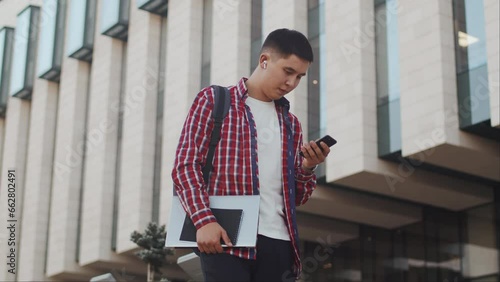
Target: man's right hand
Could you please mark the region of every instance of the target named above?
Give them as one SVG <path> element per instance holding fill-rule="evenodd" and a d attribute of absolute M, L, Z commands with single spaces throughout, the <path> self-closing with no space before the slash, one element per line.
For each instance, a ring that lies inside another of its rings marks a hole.
<path fill-rule="evenodd" d="M 227 246 L 232 247 L 232 244 L 225 230 L 216 222 L 212 222 L 204 226 L 197 230 L 197 235 L 196 233 L 198 249 L 202 252 L 209 254 L 223 253 L 223 249 L 220 243 L 221 237 Z"/>

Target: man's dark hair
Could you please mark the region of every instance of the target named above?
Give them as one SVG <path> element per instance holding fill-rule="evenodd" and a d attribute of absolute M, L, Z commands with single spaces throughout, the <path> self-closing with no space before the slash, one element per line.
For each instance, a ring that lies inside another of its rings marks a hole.
<path fill-rule="evenodd" d="M 285 28 L 275 30 L 268 35 L 262 46 L 261 53 L 265 52 L 268 49 L 272 49 L 276 51 L 285 57 L 287 57 L 293 54 L 309 62 L 313 62 L 313 52 L 310 44 L 307 38 L 301 33 L 295 30 L 286 29 Z"/>

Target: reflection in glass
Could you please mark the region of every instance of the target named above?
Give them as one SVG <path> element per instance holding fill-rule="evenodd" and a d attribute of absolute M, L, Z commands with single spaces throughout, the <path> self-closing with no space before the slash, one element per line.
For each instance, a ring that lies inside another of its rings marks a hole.
<path fill-rule="evenodd" d="M 40 42 L 38 47 L 37 66 L 37 73 L 38 77 L 53 81 L 59 81 L 61 69 L 64 28 L 66 8 L 66 0 L 44 0 L 42 8 L 41 20 L 42 22 L 40 34 Z"/>
<path fill-rule="evenodd" d="M 69 25 L 67 31 L 67 41 L 66 52 L 68 56 L 81 60 L 90 62 L 92 58 L 93 45 L 94 41 L 95 16 L 96 0 L 73 0 L 69 2 L 70 6 L 69 13 Z"/>
<path fill-rule="evenodd" d="M 137 7 L 140 9 L 163 16 L 167 16 L 168 6 L 168 0 L 136 0 Z"/>
<path fill-rule="evenodd" d="M 101 17 L 100 21 L 101 27 L 101 33 L 105 35 L 123 40 L 127 39 L 128 32 L 129 12 L 130 0 L 108 0 L 104 1 L 101 1 Z"/>
<path fill-rule="evenodd" d="M 397 10 L 398 1 L 394 0 L 375 0 L 375 6 L 376 57 L 377 98 L 378 138 L 378 148 L 379 156 L 383 156 L 387 157 L 401 151 L 400 82 L 399 55 L 399 46 Z"/>
<path fill-rule="evenodd" d="M 14 40 L 14 51 L 11 74 L 10 89 L 10 94 L 18 98 L 29 99 L 32 91 L 34 78 L 34 69 L 35 51 L 37 42 L 39 13 L 39 8 L 35 6 L 29 6 L 17 15 L 17 19 Z"/>
<path fill-rule="evenodd" d="M 4 117 L 6 110 L 10 79 L 10 74 L 12 59 L 12 50 L 13 46 L 14 28 L 4 27 L 0 29 L 0 117 Z"/>

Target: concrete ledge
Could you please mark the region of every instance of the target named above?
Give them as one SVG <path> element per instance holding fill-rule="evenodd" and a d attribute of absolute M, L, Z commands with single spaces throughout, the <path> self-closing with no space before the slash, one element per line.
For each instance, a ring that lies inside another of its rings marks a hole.
<path fill-rule="evenodd" d="M 421 209 L 413 206 L 379 198 L 357 192 L 351 191 L 319 185 L 314 192 L 309 200 L 305 205 L 298 207 L 299 211 L 317 215 L 365 224 L 391 229 L 417 222 L 422 220 L 421 215 Z"/>
<path fill-rule="evenodd" d="M 351 187 L 368 192 L 375 193 L 387 196 L 406 200 L 426 205 L 430 205 L 451 210 L 458 211 L 493 201 L 493 192 L 491 188 L 477 183 L 469 182 L 438 174 L 416 169 L 407 163 L 403 163 L 389 171 L 383 173 L 379 173 L 364 171 L 334 181 L 333 183 Z"/>

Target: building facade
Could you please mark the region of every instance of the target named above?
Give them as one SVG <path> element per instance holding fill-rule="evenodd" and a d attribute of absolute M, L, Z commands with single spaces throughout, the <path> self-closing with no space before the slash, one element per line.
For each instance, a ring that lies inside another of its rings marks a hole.
<path fill-rule="evenodd" d="M 83 281 L 108 272 L 122 281 L 145 280 L 146 266 L 134 256 L 137 246 L 129 240 L 131 232 L 143 230 L 150 221 L 167 224 L 172 191 L 170 174 L 181 127 L 190 105 L 200 89 L 211 84 L 234 85 L 242 75 L 248 77 L 257 64 L 260 47 L 268 32 L 285 26 L 306 33 L 314 49 L 315 61 L 299 86 L 288 97 L 293 111 L 301 120 L 306 140 L 314 140 L 328 133 L 338 140 L 325 164 L 318 169 L 318 186 L 307 204 L 299 208 L 298 219 L 304 268 L 302 281 L 467 281 L 471 282 L 500 281 L 500 193 L 499 11 L 498 0 L 169 0 L 29 0 L 1 0 L 0 13 L 0 223 L 0 281 Z M 162 270 L 166 277 L 176 282 L 190 279 L 174 262 Z M 188 251 L 177 250 L 177 257 Z"/>

